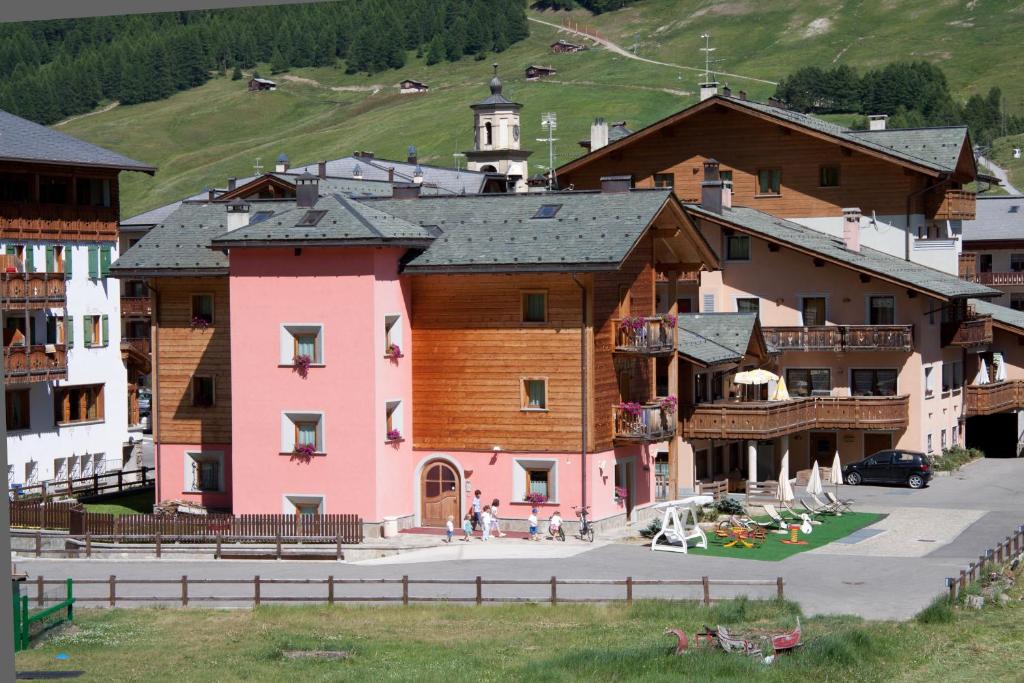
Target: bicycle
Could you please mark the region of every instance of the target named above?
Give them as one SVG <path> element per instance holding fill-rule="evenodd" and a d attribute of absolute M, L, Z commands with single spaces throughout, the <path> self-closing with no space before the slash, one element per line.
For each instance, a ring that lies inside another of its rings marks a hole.
<path fill-rule="evenodd" d="M 579 531 L 579 536 L 581 540 L 593 543 L 595 537 L 594 530 L 588 519 L 588 514 L 589 506 L 582 506 L 580 507 L 575 507 L 574 511 L 580 520 Z"/>

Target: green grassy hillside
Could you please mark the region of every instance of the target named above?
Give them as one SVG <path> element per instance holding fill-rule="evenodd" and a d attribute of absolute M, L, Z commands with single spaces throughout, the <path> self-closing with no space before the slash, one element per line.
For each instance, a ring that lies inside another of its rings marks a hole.
<path fill-rule="evenodd" d="M 343 68 L 300 69 L 273 77 L 280 83 L 277 92 L 248 94 L 244 82 L 221 78 L 163 101 L 116 108 L 68 122 L 59 129 L 160 167 L 156 178 L 124 174 L 122 212 L 128 216 L 224 181 L 227 176 L 251 174 L 257 156 L 266 170 L 282 150 L 296 163 L 341 156 L 363 148 L 383 157 L 404 158 L 406 147 L 415 143 L 424 162 L 452 165 L 452 154 L 472 145 L 472 116 L 468 105 L 486 95 L 491 59 L 428 66 L 411 54 L 406 68 L 370 76 L 346 74 Z M 960 98 L 1001 84 L 1012 112 L 1023 109 L 1024 84 L 1017 78 L 1002 79 L 1019 60 L 1017 36 L 1024 27 L 1024 9 L 1007 2 L 970 3 L 912 0 L 843 3 L 824 0 L 780 3 L 644 0 L 626 9 L 593 18 L 584 13 L 530 13 L 535 18 L 558 24 L 564 16 L 574 16 L 627 48 L 636 43 L 639 56 L 693 67 L 700 66 L 700 33 L 711 31 L 725 72 L 775 81 L 803 64 L 829 65 L 836 59 L 862 69 L 897 59 L 928 59 L 941 65 Z M 535 150 L 530 172 L 538 171 L 547 158 L 539 123 L 542 111 L 558 112 L 558 164 L 583 153 L 576 141 L 586 137 L 594 116 L 627 120 L 631 129 L 644 126 L 695 101 L 697 73 L 628 59 L 599 48 L 575 55 L 551 55 L 547 46 L 560 35 L 557 29 L 531 21 L 531 36 L 498 56 L 508 95 L 523 104 L 523 141 Z M 728 76 L 720 78 L 762 100 L 775 89 L 769 84 Z M 558 75 L 540 82 L 525 82 L 522 69 L 532 62 L 555 66 Z M 398 95 L 394 85 L 405 76 L 425 81 L 432 87 L 427 95 Z"/>

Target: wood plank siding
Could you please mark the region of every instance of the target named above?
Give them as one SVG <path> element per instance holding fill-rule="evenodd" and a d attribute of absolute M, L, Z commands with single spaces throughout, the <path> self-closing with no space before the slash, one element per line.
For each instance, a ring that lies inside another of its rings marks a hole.
<path fill-rule="evenodd" d="M 866 215 L 904 215 L 908 194 L 925 188 L 928 177 L 875 157 L 845 149 L 834 143 L 718 105 L 693 115 L 672 126 L 624 146 L 577 168 L 558 172 L 561 186 L 573 185 L 577 189 L 597 189 L 602 176 L 632 174 L 636 187 L 654 187 L 654 174 L 672 174 L 674 191 L 682 201 L 693 202 L 699 200 L 704 161 L 712 157 L 720 162 L 722 171 L 732 171 L 733 202 L 784 217 L 840 216 L 842 207 L 857 206 Z M 778 169 L 781 173 L 781 193 L 777 196 L 758 196 L 757 175 L 760 169 Z M 839 184 L 835 187 L 820 187 L 821 166 L 836 166 L 839 170 Z M 921 198 L 915 198 L 915 212 L 921 212 L 924 208 Z"/>
<path fill-rule="evenodd" d="M 0 200 L 0 230 L 6 240 L 22 240 L 26 239 L 55 241 L 68 240 L 117 241 L 119 207 L 118 170 L 12 162 L 0 162 L 0 182 L 8 186 L 10 196 L 19 196 L 24 192 L 25 200 Z M 107 181 L 106 205 L 91 205 L 92 197 L 78 197 L 79 180 Z M 53 181 L 64 183 L 65 192 L 64 201 L 60 203 L 48 202 L 39 184 Z"/>
<path fill-rule="evenodd" d="M 155 439 L 164 444 L 231 443 L 231 392 L 228 277 L 214 278 L 164 278 L 155 280 L 156 314 L 154 324 L 153 364 L 156 376 L 157 421 Z M 206 329 L 192 329 L 192 296 L 199 294 L 213 294 L 214 320 Z M 192 405 L 191 379 L 195 375 L 214 377 L 215 400 L 213 407 L 196 407 Z"/>

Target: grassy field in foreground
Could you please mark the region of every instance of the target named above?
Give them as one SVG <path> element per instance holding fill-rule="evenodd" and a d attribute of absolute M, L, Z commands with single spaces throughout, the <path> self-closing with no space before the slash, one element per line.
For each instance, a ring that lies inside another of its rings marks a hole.
<path fill-rule="evenodd" d="M 799 609 L 791 603 L 739 600 L 706 609 L 689 603 L 639 602 L 631 606 L 554 606 L 521 605 L 492 607 L 423 606 L 403 607 L 262 607 L 256 610 L 141 609 L 80 611 L 74 629 L 16 657 L 18 670 L 83 670 L 82 681 L 447 681 L 774 681 L 793 683 L 800 681 L 1020 681 L 1019 646 L 1024 633 L 1024 607 L 1018 599 L 1005 607 L 966 612 L 932 609 L 932 623 L 866 622 L 853 617 L 803 618 L 805 647 L 766 666 L 743 656 L 699 650 L 680 658 L 669 654 L 675 639 L 663 634 L 666 627 L 683 627 L 688 634 L 719 623 L 733 627 L 792 627 Z M 296 661 L 283 658 L 283 650 L 340 650 L 351 654 L 346 661 Z"/>
<path fill-rule="evenodd" d="M 708 549 L 691 548 L 689 552 L 698 555 L 708 555 L 767 561 L 778 561 L 798 553 L 820 547 L 842 538 L 883 518 L 884 515 L 872 513 L 846 513 L 840 516 L 825 516 L 820 524 L 815 525 L 810 535 L 799 534 L 799 540 L 806 541 L 806 545 L 791 545 L 784 543 L 790 536 L 769 532 L 764 543 L 751 548 L 745 548 L 738 545 L 731 548 L 724 547 L 724 542 L 709 534 Z"/>
<path fill-rule="evenodd" d="M 90 503 L 85 503 L 84 507 L 88 512 L 120 515 L 135 514 L 149 514 L 153 512 L 154 494 L 151 490 L 146 492 L 130 494 L 110 499 L 104 502 Z"/>

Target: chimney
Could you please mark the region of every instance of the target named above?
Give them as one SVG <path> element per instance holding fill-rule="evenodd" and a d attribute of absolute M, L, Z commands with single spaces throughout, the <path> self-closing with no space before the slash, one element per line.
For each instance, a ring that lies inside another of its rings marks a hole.
<path fill-rule="evenodd" d="M 237 177 L 229 177 L 227 180 L 227 187 L 228 191 L 232 191 L 232 190 L 236 189 L 237 183 Z"/>
<path fill-rule="evenodd" d="M 280 173 L 286 173 L 289 169 L 289 160 L 286 154 L 283 153 L 278 156 L 275 168 L 275 172 Z"/>
<path fill-rule="evenodd" d="M 357 158 L 364 158 L 370 160 L 374 159 L 374 153 L 366 151 L 357 151 L 352 155 Z"/>
<path fill-rule="evenodd" d="M 739 95 L 739 99 L 745 101 L 747 100 L 747 95 L 746 91 L 742 90 L 740 90 L 738 94 Z"/>
<path fill-rule="evenodd" d="M 327 160 L 323 160 L 318 163 L 318 177 L 321 179 L 327 179 Z"/>
<path fill-rule="evenodd" d="M 211 187 L 207 187 L 206 190 L 207 188 L 208 201 L 213 201 L 216 197 L 216 193 L 215 188 Z"/>
<path fill-rule="evenodd" d="M 869 130 L 873 131 L 882 130 L 886 130 L 887 124 L 887 115 L 881 114 L 877 115 L 868 115 L 869 123 Z"/>
<path fill-rule="evenodd" d="M 631 189 L 632 183 L 632 176 L 628 175 L 620 175 L 616 176 L 607 176 L 601 177 L 601 193 L 616 193 L 627 192 Z"/>
<path fill-rule="evenodd" d="M 860 253 L 860 227 L 861 212 L 860 208 L 843 208 L 843 238 L 844 246 L 848 251 Z"/>
<path fill-rule="evenodd" d="M 787 108 L 785 104 L 782 100 L 773 96 L 768 98 L 768 102 L 767 102 L 769 106 L 781 109 L 785 109 Z"/>
<path fill-rule="evenodd" d="M 395 199 L 417 199 L 420 195 L 420 184 L 416 183 L 395 183 L 393 186 L 393 192 L 392 197 Z"/>
<path fill-rule="evenodd" d="M 407 163 L 416 165 L 418 161 L 417 149 L 415 145 L 410 145 L 407 149 Z"/>
<path fill-rule="evenodd" d="M 296 181 L 296 205 L 301 208 L 312 208 L 317 202 L 319 197 L 318 182 L 318 177 L 306 172 L 299 176 Z"/>
<path fill-rule="evenodd" d="M 608 125 L 603 117 L 597 117 L 591 125 L 590 134 L 590 151 L 593 152 L 609 144 L 609 138 Z"/>
<path fill-rule="evenodd" d="M 394 167 L 389 167 L 388 170 L 388 182 L 394 182 Z"/>
<path fill-rule="evenodd" d="M 226 225 L 228 232 L 248 225 L 250 218 L 250 205 L 242 200 L 236 199 L 229 202 L 226 206 L 227 216 Z"/>
<path fill-rule="evenodd" d="M 700 102 L 718 94 L 718 83 L 716 82 L 700 83 Z"/>
<path fill-rule="evenodd" d="M 720 177 L 718 161 L 710 157 L 704 163 L 704 178 L 701 184 L 701 208 L 721 215 L 724 204 L 723 197 L 723 182 Z M 729 201 L 731 206 L 731 192 Z"/>
<path fill-rule="evenodd" d="M 723 96 L 728 97 L 732 97 L 732 91 L 730 87 L 726 84 L 723 88 L 722 92 Z"/>

